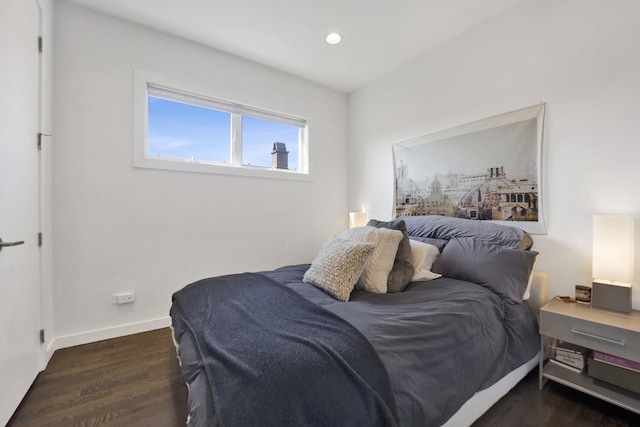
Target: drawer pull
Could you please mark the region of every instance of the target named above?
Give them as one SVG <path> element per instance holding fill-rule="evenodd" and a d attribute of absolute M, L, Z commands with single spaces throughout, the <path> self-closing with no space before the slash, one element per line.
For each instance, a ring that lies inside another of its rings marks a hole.
<path fill-rule="evenodd" d="M 625 345 L 624 341 L 615 339 L 608 338 L 578 330 L 579 329 L 572 328 L 571 331 L 573 333 L 600 340 L 619 345 L 623 346 Z"/>

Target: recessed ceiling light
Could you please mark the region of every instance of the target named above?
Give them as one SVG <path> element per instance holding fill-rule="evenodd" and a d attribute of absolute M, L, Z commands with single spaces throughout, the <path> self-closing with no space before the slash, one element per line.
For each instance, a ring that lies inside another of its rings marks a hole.
<path fill-rule="evenodd" d="M 326 42 L 329 44 L 334 45 L 340 43 L 342 39 L 342 36 L 338 33 L 329 33 L 326 37 Z"/>

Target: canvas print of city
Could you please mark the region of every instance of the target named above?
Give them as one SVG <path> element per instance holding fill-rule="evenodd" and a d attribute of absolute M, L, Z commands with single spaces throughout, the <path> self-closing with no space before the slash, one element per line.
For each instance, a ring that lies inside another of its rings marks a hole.
<path fill-rule="evenodd" d="M 471 220 L 504 221 L 533 233 L 544 233 L 540 185 L 540 172 L 542 125 L 545 104 L 541 104 L 457 127 L 452 129 L 399 142 L 393 144 L 395 167 L 395 217 L 422 215 L 439 215 L 463 218 Z"/>

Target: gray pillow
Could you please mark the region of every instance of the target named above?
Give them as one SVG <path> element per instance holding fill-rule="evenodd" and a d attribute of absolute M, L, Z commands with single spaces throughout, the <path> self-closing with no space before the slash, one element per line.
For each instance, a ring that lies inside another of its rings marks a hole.
<path fill-rule="evenodd" d="M 431 270 L 446 277 L 473 282 L 489 289 L 511 304 L 521 303 L 538 252 L 532 251 L 527 251 L 489 244 L 472 238 L 452 238 L 446 246 Z"/>
<path fill-rule="evenodd" d="M 373 219 L 368 222 L 367 226 L 372 226 L 378 228 L 384 228 L 402 231 L 403 237 L 398 246 L 398 250 L 394 262 L 393 267 L 388 277 L 387 286 L 387 292 L 402 292 L 411 280 L 414 271 L 411 248 L 405 222 L 401 219 L 387 222 L 383 222 Z"/>
<path fill-rule="evenodd" d="M 520 228 L 512 226 L 507 226 L 488 221 L 472 220 L 458 218 L 433 215 L 421 216 L 402 217 L 405 221 L 408 234 L 411 236 L 449 240 L 455 237 L 473 237 L 477 239 L 489 243 L 514 248 L 527 250 L 531 248 L 533 244 L 533 240 L 529 234 Z"/>

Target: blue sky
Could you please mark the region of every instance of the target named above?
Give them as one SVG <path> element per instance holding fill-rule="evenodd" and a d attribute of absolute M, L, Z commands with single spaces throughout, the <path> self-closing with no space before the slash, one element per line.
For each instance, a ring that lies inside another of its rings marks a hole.
<path fill-rule="evenodd" d="M 149 154 L 164 157 L 230 163 L 230 113 L 153 97 L 149 97 Z M 271 167 L 271 153 L 274 141 L 284 142 L 289 152 L 289 169 L 297 171 L 298 153 L 298 127 L 243 116 L 243 164 L 250 164 L 254 166 Z"/>

